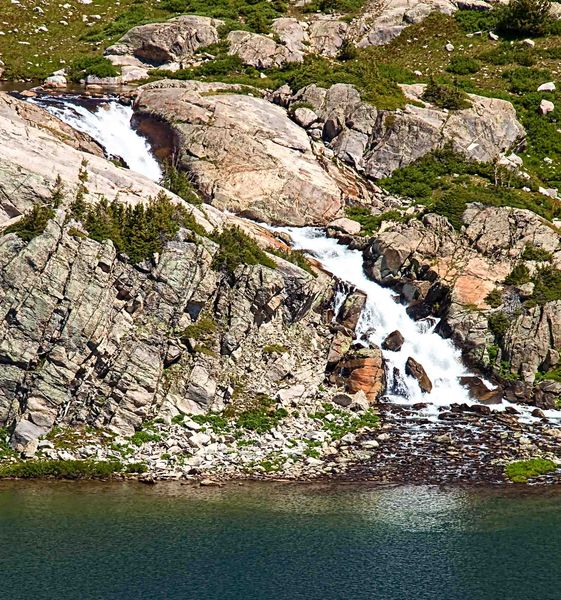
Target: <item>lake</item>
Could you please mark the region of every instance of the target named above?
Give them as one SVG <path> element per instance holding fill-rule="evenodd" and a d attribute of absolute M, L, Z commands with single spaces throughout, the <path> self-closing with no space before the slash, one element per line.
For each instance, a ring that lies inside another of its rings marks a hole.
<path fill-rule="evenodd" d="M 561 596 L 561 492 L 555 488 L 512 489 L 475 489 L 423 487 L 374 487 L 363 485 L 231 484 L 223 488 L 199 488 L 172 483 L 149 487 L 130 483 L 0 482 L 0 534 L 1 598 L 16 600 L 158 599 L 245 600 L 259 599 L 446 600 L 558 600 Z"/>

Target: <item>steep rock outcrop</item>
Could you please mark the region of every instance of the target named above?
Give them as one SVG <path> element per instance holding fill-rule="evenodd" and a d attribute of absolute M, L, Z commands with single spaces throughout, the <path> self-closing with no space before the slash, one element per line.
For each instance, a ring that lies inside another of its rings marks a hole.
<path fill-rule="evenodd" d="M 304 130 L 291 121 L 284 110 L 260 98 L 236 94 L 236 86 L 195 82 L 162 81 L 140 87 L 134 107 L 138 113 L 162 119 L 172 127 L 178 139 L 177 153 L 180 167 L 188 172 L 206 200 L 218 208 L 251 215 L 260 220 L 298 225 L 327 223 L 341 215 L 345 195 L 357 192 L 351 185 L 345 186 L 345 174 L 320 154 L 321 148 L 314 148 Z"/>
<path fill-rule="evenodd" d="M 25 244 L 13 233 L 0 238 L 0 274 L 2 294 L 0 301 L 0 424 L 15 426 L 13 439 L 19 450 L 32 448 L 38 436 L 47 433 L 53 425 L 85 423 L 130 435 L 146 418 L 219 409 L 232 400 L 233 385 L 243 385 L 245 398 L 260 392 L 274 396 L 287 386 L 302 385 L 311 394 L 323 378 L 330 338 L 315 307 L 329 288 L 329 278 L 315 279 L 297 267 L 278 258 L 278 268 L 241 265 L 232 278 L 212 269 L 212 260 L 218 246 L 212 241 L 183 230 L 175 241 L 168 243 L 159 258 L 139 270 L 117 256 L 111 241 L 102 243 L 73 235 L 66 214 L 60 210 L 42 234 Z M 287 350 L 280 355 L 262 355 L 262 348 L 271 343 L 282 344 Z"/>

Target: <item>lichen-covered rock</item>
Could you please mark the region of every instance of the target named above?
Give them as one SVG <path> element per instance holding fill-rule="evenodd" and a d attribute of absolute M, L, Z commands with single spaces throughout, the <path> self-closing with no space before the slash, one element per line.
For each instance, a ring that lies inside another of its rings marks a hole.
<path fill-rule="evenodd" d="M 186 82 L 164 81 L 140 87 L 135 107 L 138 112 L 165 120 L 173 129 L 178 139 L 178 164 L 191 175 L 194 183 L 206 200 L 218 208 L 253 216 L 259 220 L 297 225 L 326 223 L 341 215 L 344 197 L 358 192 L 345 186 L 346 174 L 320 155 L 321 148 L 314 148 L 304 130 L 296 125 L 283 109 L 260 98 L 236 94 L 237 87 L 224 84 L 209 84 L 191 81 Z"/>
<path fill-rule="evenodd" d="M 223 25 L 222 21 L 201 16 L 191 15 L 183 15 L 162 23 L 154 23 L 135 27 L 129 31 L 115 44 L 106 50 L 107 55 L 122 55 L 131 54 L 144 61 L 155 63 L 163 63 L 177 61 L 181 61 L 190 56 L 200 48 L 219 42 L 219 37 L 217 28 Z"/>

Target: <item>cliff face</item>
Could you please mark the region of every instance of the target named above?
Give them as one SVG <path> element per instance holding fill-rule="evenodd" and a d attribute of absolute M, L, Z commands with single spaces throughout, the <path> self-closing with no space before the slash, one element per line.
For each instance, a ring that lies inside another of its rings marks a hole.
<path fill-rule="evenodd" d="M 61 210 L 42 234 L 26 244 L 13 233 L 1 238 L 0 257 L 2 326 L 0 348 L 0 422 L 15 426 L 16 448 L 25 449 L 57 424 L 88 424 L 130 435 L 148 418 L 221 410 L 231 399 L 235 386 L 243 386 L 244 395 L 267 394 L 271 396 L 295 386 L 304 385 L 306 394 L 312 394 L 322 380 L 330 335 L 316 309 L 331 287 L 327 278 L 317 279 L 279 258 L 277 270 L 262 266 L 240 266 L 231 278 L 210 267 L 218 246 L 207 238 L 194 236 L 186 231 L 166 247 L 155 263 L 139 270 L 118 257 L 111 242 L 100 243 L 73 234 Z M 282 355 L 268 354 L 262 349 L 274 345 L 283 347 Z"/>

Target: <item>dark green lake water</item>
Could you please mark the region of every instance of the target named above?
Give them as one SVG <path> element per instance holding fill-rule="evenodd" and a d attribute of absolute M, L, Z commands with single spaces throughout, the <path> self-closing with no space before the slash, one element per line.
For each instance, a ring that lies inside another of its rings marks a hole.
<path fill-rule="evenodd" d="M 561 493 L 550 488 L 525 492 L 399 487 L 395 488 L 277 485 L 234 485 L 223 489 L 193 488 L 172 484 L 150 488 L 132 484 L 30 483 L 0 482 L 0 597 L 13 600 L 163 599 L 238 600 L 266 599 L 417 600 L 561 600 Z"/>

